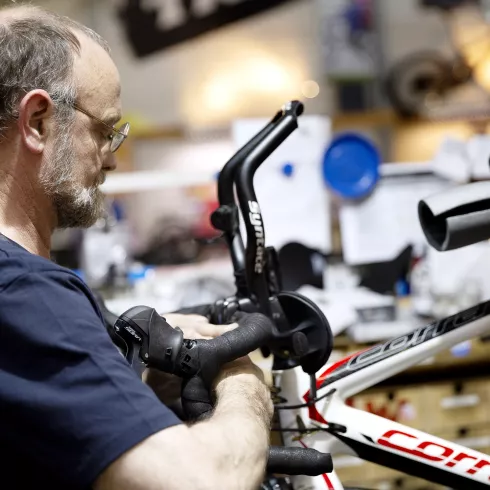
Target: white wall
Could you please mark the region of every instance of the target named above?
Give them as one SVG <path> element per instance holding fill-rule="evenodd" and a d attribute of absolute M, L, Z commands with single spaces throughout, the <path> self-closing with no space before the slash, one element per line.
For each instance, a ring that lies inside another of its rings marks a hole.
<path fill-rule="evenodd" d="M 127 110 L 144 113 L 149 119 L 158 124 L 216 124 L 227 123 L 236 116 L 270 116 L 288 99 L 301 97 L 301 84 L 306 80 L 320 76 L 317 42 L 317 18 L 315 14 L 315 2 L 308 0 L 297 1 L 198 38 L 143 59 L 137 59 L 131 51 L 120 23 L 113 18 L 117 0 L 96 3 L 95 27 L 110 43 L 124 82 L 123 101 Z M 325 106 L 324 99 L 317 98 L 312 106 Z"/>
<path fill-rule="evenodd" d="M 56 12 L 60 14 L 68 16 L 79 22 L 89 25 L 92 23 L 92 10 L 93 0 L 32 0 L 32 4 L 41 6 L 48 9 Z M 0 5 L 8 3 L 8 0 L 0 1 Z"/>
<path fill-rule="evenodd" d="M 126 112 L 143 115 L 145 119 L 160 125 L 203 124 L 220 125 L 235 117 L 269 116 L 287 99 L 301 96 L 301 83 L 308 79 L 317 79 L 322 87 L 320 96 L 307 102 L 307 113 L 328 113 L 334 105 L 331 91 L 323 84 L 319 32 L 319 10 L 332 9 L 339 0 L 298 0 L 143 59 L 137 59 L 132 52 L 116 14 L 120 0 L 38 0 L 38 2 L 90 25 L 106 38 L 112 46 L 114 58 L 120 69 L 123 82 L 123 101 Z M 438 13 L 418 7 L 418 0 L 378 0 L 381 6 L 382 18 L 383 50 L 388 64 L 413 51 L 427 49 L 449 49 L 443 23 Z M 150 6 L 168 0 L 145 0 Z"/>

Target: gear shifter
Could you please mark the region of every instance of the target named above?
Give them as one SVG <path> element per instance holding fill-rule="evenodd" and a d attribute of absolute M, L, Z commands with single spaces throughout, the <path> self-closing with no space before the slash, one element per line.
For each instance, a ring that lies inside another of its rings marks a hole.
<path fill-rule="evenodd" d="M 140 377 L 148 364 L 164 372 L 173 373 L 177 358 L 183 343 L 183 332 L 178 328 L 174 328 L 167 323 L 164 317 L 160 316 L 155 309 L 144 306 L 136 306 L 127 311 L 116 320 L 113 330 L 122 338 L 126 345 L 125 357 Z"/>

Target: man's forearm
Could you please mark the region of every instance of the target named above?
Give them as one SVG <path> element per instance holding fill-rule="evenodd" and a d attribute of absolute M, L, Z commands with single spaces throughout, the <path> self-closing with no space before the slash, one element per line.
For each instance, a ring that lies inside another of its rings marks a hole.
<path fill-rule="evenodd" d="M 219 466 L 217 470 L 222 478 L 231 480 L 226 483 L 231 488 L 238 490 L 256 490 L 263 478 L 268 454 L 271 411 L 270 396 L 263 387 L 255 381 L 248 381 L 245 375 L 243 380 L 234 380 L 226 383 L 218 392 L 218 402 L 212 417 L 208 421 L 192 426 L 191 430 L 197 438 L 208 446 Z"/>
<path fill-rule="evenodd" d="M 180 490 L 184 489 L 205 490 L 256 490 L 261 483 L 266 465 L 269 441 L 269 425 L 273 410 L 270 392 L 253 365 L 242 362 L 232 368 L 228 367 L 217 382 L 217 404 L 212 416 L 207 420 L 191 426 L 182 424 L 165 429 L 149 437 L 120 457 L 105 470 L 94 485 L 94 490 Z"/>

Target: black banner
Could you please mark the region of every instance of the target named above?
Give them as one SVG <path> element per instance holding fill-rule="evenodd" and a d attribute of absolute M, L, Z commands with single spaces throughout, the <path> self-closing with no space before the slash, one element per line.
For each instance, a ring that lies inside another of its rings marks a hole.
<path fill-rule="evenodd" d="M 119 12 L 131 44 L 138 57 L 144 57 L 169 47 L 191 39 L 226 25 L 246 18 L 285 3 L 292 0 L 161 0 L 161 7 L 150 9 L 142 7 L 142 0 L 127 0 Z M 168 27 L 162 27 L 159 18 L 163 19 L 164 26 L 168 17 Z"/>

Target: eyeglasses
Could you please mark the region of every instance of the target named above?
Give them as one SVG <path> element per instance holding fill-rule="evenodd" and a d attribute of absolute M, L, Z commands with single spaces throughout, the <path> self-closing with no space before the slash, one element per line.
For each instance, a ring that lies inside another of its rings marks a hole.
<path fill-rule="evenodd" d="M 119 129 L 114 128 L 105 122 L 74 103 L 75 104 L 71 104 L 74 109 L 84 114 L 90 118 L 98 122 L 110 130 L 112 131 L 109 137 L 110 141 L 110 151 L 113 153 L 117 151 L 127 137 L 130 129 L 130 124 L 128 123 L 123 124 Z"/>

